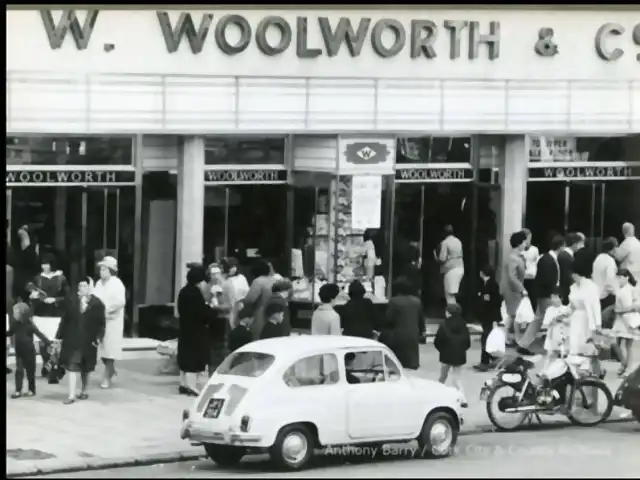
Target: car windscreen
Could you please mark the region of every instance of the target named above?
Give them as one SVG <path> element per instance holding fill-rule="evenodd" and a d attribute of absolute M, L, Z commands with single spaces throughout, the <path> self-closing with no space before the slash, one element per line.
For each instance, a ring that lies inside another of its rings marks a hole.
<path fill-rule="evenodd" d="M 218 368 L 215 373 L 222 375 L 232 375 L 256 378 L 261 376 L 268 370 L 275 360 L 275 356 L 263 353 L 242 351 L 244 352 L 235 352 L 226 357 L 226 358 Z"/>

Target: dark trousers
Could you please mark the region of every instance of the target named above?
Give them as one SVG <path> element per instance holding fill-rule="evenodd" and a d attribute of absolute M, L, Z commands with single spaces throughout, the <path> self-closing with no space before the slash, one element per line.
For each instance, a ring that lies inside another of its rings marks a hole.
<path fill-rule="evenodd" d="M 524 282 L 525 289 L 526 289 L 534 312 L 536 311 L 537 307 L 537 297 L 534 286 L 535 286 L 535 280 L 533 279 L 525 279 Z"/>
<path fill-rule="evenodd" d="M 28 345 L 21 348 L 16 348 L 16 360 L 15 383 L 16 392 L 22 392 L 24 378 L 26 370 L 26 373 L 29 391 L 36 393 L 36 387 L 35 375 L 36 365 L 36 353 L 33 344 L 30 349 Z"/>

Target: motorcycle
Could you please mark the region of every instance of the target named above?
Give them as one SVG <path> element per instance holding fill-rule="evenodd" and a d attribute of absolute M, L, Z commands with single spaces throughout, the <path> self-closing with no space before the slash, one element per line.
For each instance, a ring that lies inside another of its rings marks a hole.
<path fill-rule="evenodd" d="M 581 365 L 576 364 L 575 357 L 571 362 L 564 358 L 556 359 L 545 370 L 545 375 L 534 375 L 529 372 L 535 367 L 534 363 L 520 357 L 503 362 L 495 378 L 486 382 L 481 390 L 480 399 L 486 402 L 487 413 L 492 424 L 500 431 L 513 431 L 528 423 L 532 423 L 534 419 L 542 423 L 540 415 L 564 415 L 574 424 L 582 426 L 595 426 L 606 420 L 610 415 L 614 405 L 612 393 L 600 377 L 590 374 L 583 374 Z M 598 398 L 605 398 L 606 406 L 602 409 L 598 408 Z M 597 417 L 582 418 L 581 414 L 583 410 L 589 412 Z M 510 423 L 501 421 L 499 417 L 503 412 Z M 591 362 L 589 358 L 579 357 L 581 361 Z M 502 392 L 507 395 L 501 397 Z"/>
<path fill-rule="evenodd" d="M 640 366 L 625 378 L 617 390 L 614 399 L 614 405 L 630 410 L 637 421 L 640 422 Z"/>

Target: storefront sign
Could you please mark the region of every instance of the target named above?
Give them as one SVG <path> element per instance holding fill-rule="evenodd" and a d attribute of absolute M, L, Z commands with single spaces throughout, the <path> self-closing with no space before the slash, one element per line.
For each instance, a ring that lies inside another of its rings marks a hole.
<path fill-rule="evenodd" d="M 584 161 L 588 161 L 588 153 L 580 154 L 577 150 L 577 139 L 572 137 L 531 136 L 529 150 L 529 162 L 561 162 Z"/>
<path fill-rule="evenodd" d="M 419 168 L 398 168 L 395 175 L 396 181 L 409 183 L 410 182 L 418 183 L 425 182 L 444 182 L 467 181 L 473 180 L 473 170 L 470 168 L 447 168 L 425 167 Z"/>
<path fill-rule="evenodd" d="M 382 182 L 382 176 L 377 176 L 358 175 L 353 177 L 352 182 L 351 217 L 352 229 L 356 231 L 363 231 L 369 228 L 380 228 L 381 222 Z"/>
<path fill-rule="evenodd" d="M 340 137 L 339 142 L 339 153 L 340 151 L 338 166 L 341 175 L 386 175 L 393 174 L 393 168 L 395 157 L 395 147 L 396 143 L 394 137 L 382 138 L 358 138 Z"/>
<path fill-rule="evenodd" d="M 225 170 L 217 169 L 215 170 L 207 170 L 204 172 L 205 178 L 205 183 L 244 184 L 257 184 L 286 183 L 287 179 L 287 170 Z"/>
<path fill-rule="evenodd" d="M 553 180 L 557 181 L 578 180 L 617 180 L 640 179 L 640 166 L 561 166 L 556 167 L 529 167 L 529 179 L 532 181 L 548 181 Z"/>
<path fill-rule="evenodd" d="M 135 172 L 131 171 L 107 171 L 85 170 L 23 170 L 19 171 L 6 171 L 6 182 L 7 186 L 48 185 L 108 185 L 131 184 L 135 184 Z"/>
<path fill-rule="evenodd" d="M 156 11 L 156 16 L 168 53 L 177 52 L 185 36 L 193 55 L 202 53 L 208 38 L 213 37 L 213 42 L 222 53 L 232 56 L 242 53 L 254 42 L 257 49 L 266 56 L 275 56 L 295 48 L 297 58 L 336 57 L 344 46 L 351 58 L 360 56 L 366 43 L 376 55 L 382 58 L 390 58 L 401 54 L 416 58 L 432 59 L 444 54 L 442 43 L 448 42 L 448 57 L 453 60 L 463 57 L 473 60 L 480 56 L 481 46 L 486 46 L 486 55 L 490 61 L 500 57 L 501 23 L 495 20 L 484 21 L 443 19 L 437 22 L 427 18 L 414 19 L 401 21 L 393 18 L 384 18 L 374 21 L 368 17 L 339 17 L 336 21 L 324 16 L 316 17 L 300 16 L 285 18 L 281 16 L 266 16 L 255 20 L 250 15 L 228 14 L 218 17 L 211 13 L 205 13 L 198 16 L 182 11 L 173 22 L 168 11 Z M 79 50 L 87 49 L 99 18 L 99 10 L 93 9 L 79 15 L 73 9 L 66 9 L 55 20 L 51 9 L 41 9 L 40 14 L 51 49 L 61 49 L 68 32 Z M 602 25 L 592 33 L 591 41 L 596 54 L 605 61 L 616 61 L 625 54 L 618 37 L 629 36 L 635 45 L 640 46 L 640 23 L 629 30 L 617 23 L 609 22 Z M 543 57 L 555 57 L 563 48 L 558 45 L 553 28 L 540 24 L 537 37 L 531 37 L 531 51 Z M 318 28 L 322 44 L 311 45 L 310 30 Z M 113 52 L 117 46 L 112 43 L 103 43 L 105 53 Z M 235 30 L 234 40 L 229 40 L 228 30 Z M 468 45 L 467 51 L 462 54 L 462 47 Z"/>

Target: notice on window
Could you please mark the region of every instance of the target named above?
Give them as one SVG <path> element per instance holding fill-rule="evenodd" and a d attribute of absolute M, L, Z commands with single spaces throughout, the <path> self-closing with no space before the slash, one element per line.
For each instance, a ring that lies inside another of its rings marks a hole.
<path fill-rule="evenodd" d="M 369 228 L 380 228 L 381 220 L 382 186 L 382 176 L 354 176 L 352 182 L 352 229 L 355 231 L 363 231 Z"/>
<path fill-rule="evenodd" d="M 581 157 L 576 149 L 577 146 L 575 138 L 566 137 L 530 136 L 529 162 L 561 162 L 582 161 Z"/>

